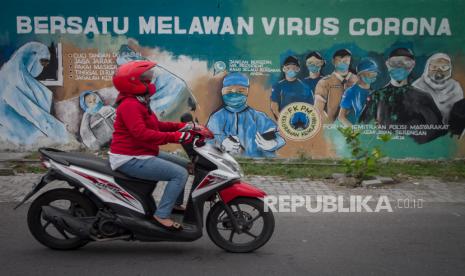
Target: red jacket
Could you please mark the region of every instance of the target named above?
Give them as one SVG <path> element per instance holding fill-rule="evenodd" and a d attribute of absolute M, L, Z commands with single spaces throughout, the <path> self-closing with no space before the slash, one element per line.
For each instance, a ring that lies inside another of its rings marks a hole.
<path fill-rule="evenodd" d="M 139 155 L 158 155 L 159 151 L 159 145 L 163 145 L 169 143 L 179 143 L 180 133 L 176 131 L 185 126 L 185 123 L 163 122 L 159 121 L 154 113 L 149 111 L 147 106 L 134 97 L 129 96 L 119 100 L 121 102 L 116 110 L 116 118 L 114 124 L 114 132 L 110 147 L 111 153 L 136 156 Z"/>

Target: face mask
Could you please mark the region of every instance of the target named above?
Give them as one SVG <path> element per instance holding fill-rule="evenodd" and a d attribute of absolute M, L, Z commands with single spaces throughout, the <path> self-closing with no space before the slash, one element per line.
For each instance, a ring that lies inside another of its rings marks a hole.
<path fill-rule="evenodd" d="M 429 74 L 430 79 L 434 82 L 439 83 L 441 83 L 450 78 L 450 75 L 451 77 L 450 71 L 441 72 L 443 71 L 438 71 L 431 74 Z"/>
<path fill-rule="evenodd" d="M 38 62 L 34 62 L 30 65 L 29 70 L 30 73 L 34 78 L 39 76 L 43 70 L 44 67 Z"/>
<path fill-rule="evenodd" d="M 349 67 L 349 64 L 342 62 L 338 63 L 335 67 L 336 71 L 343 72 L 344 72 L 348 71 Z"/>
<path fill-rule="evenodd" d="M 390 76 L 393 80 L 398 81 L 402 81 L 407 79 L 410 72 L 406 69 L 402 67 L 397 67 L 399 68 L 394 68 L 390 70 L 389 71 Z"/>
<path fill-rule="evenodd" d="M 230 93 L 228 94 L 222 96 L 222 97 L 225 104 L 226 105 L 233 108 L 238 108 L 242 107 L 246 104 L 247 98 L 248 97 L 240 93 Z"/>
<path fill-rule="evenodd" d="M 362 76 L 361 78 L 363 82 L 367 84 L 371 84 L 375 82 L 376 81 L 376 77 L 371 77 L 371 78 L 366 76 Z"/>
<path fill-rule="evenodd" d="M 87 111 L 88 113 L 93 114 L 97 113 L 103 106 L 103 102 L 102 101 L 98 101 L 92 108 L 88 108 Z"/>
<path fill-rule="evenodd" d="M 317 73 L 319 72 L 321 67 L 319 66 L 318 66 L 311 64 L 312 65 L 308 65 L 307 67 L 309 71 L 309 72 L 313 73 Z"/>
<path fill-rule="evenodd" d="M 293 70 L 289 70 L 285 73 L 288 78 L 295 78 L 297 75 L 299 73 Z"/>
<path fill-rule="evenodd" d="M 150 96 L 154 95 L 156 91 L 156 87 L 155 84 L 151 83 L 147 85 L 147 92 L 149 95 Z"/>

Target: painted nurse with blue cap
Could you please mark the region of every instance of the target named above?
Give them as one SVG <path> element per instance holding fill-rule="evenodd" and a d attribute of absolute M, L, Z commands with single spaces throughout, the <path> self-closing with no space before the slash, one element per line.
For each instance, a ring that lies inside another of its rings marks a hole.
<path fill-rule="evenodd" d="M 367 58 L 360 61 L 356 69 L 357 71 L 358 81 L 352 86 L 345 91 L 342 97 L 340 105 L 340 109 L 338 117 L 339 120 L 344 126 L 348 127 L 357 122 L 358 122 L 360 115 L 366 103 L 368 97 L 371 92 L 371 85 L 376 81 L 378 73 L 378 65 L 372 60 Z"/>
<path fill-rule="evenodd" d="M 207 127 L 214 133 L 215 137 L 212 142 L 217 144 L 224 150 L 235 155 L 241 155 L 249 157 L 275 157 L 275 151 L 285 145 L 285 141 L 280 135 L 277 129 L 275 122 L 264 113 L 254 109 L 247 105 L 247 99 L 249 91 L 249 78 L 243 74 L 235 72 L 227 74 L 223 81 L 222 96 L 224 104 L 220 109 L 212 114 L 208 120 Z"/>

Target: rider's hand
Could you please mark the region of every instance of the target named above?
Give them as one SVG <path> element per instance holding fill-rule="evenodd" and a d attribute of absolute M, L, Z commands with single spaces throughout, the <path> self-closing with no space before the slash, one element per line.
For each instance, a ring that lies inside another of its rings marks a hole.
<path fill-rule="evenodd" d="M 239 154 L 241 150 L 241 145 L 237 136 L 231 136 L 233 137 L 228 137 L 222 141 L 221 146 L 226 152 L 233 154 Z"/>
<path fill-rule="evenodd" d="M 184 144 L 188 144 L 193 142 L 194 138 L 194 134 L 193 134 L 189 131 L 181 132 L 179 131 L 175 133 L 179 134 L 177 138 L 179 143 Z"/>
<path fill-rule="evenodd" d="M 201 129 L 201 125 L 197 124 L 194 122 L 189 122 L 185 124 L 186 125 L 177 131 L 184 132 L 194 130 L 199 130 Z"/>
<path fill-rule="evenodd" d="M 189 122 L 187 123 L 180 129 L 177 131 L 184 132 L 189 131 L 194 129 L 195 127 L 195 123 L 193 122 Z"/>
<path fill-rule="evenodd" d="M 255 141 L 258 147 L 263 150 L 267 151 L 271 151 L 277 146 L 277 142 L 275 139 L 269 140 L 264 139 L 262 135 L 261 134 L 257 132 L 255 137 Z"/>

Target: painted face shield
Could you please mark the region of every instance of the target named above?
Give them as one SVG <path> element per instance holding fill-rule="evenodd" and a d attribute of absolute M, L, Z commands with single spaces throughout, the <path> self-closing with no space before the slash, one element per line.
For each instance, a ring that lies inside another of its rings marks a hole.
<path fill-rule="evenodd" d="M 287 77 L 291 78 L 295 78 L 298 74 L 300 71 L 300 67 L 298 65 L 294 64 L 288 64 L 284 66 L 283 67 L 283 71 Z"/>
<path fill-rule="evenodd" d="M 365 83 L 369 85 L 370 85 L 376 81 L 378 74 L 376 71 L 364 71 L 358 74 L 361 80 Z"/>
<path fill-rule="evenodd" d="M 438 83 L 442 83 L 450 78 L 451 76 L 452 67 L 450 61 L 446 59 L 442 58 L 438 58 L 431 61 L 428 68 L 428 77 L 434 82 Z"/>
<path fill-rule="evenodd" d="M 248 87 L 240 86 L 227 86 L 229 87 L 224 87 L 222 90 L 222 95 L 225 95 L 233 93 L 238 93 L 243 95 L 248 96 Z"/>
<path fill-rule="evenodd" d="M 333 63 L 336 71 L 341 72 L 348 72 L 351 60 L 351 56 L 347 55 L 348 56 L 340 57 L 338 56 L 334 58 Z"/>
<path fill-rule="evenodd" d="M 407 79 L 410 73 L 415 65 L 415 61 L 412 59 L 408 57 L 402 56 L 397 56 L 387 59 L 389 60 L 385 63 L 388 69 L 390 77 L 394 80 L 399 82 Z"/>
<path fill-rule="evenodd" d="M 324 64 L 324 61 L 312 56 L 312 57 L 306 60 L 306 65 L 310 73 L 316 73 L 320 72 L 321 68 Z"/>
<path fill-rule="evenodd" d="M 145 83 L 154 85 L 156 88 L 156 92 L 150 96 L 150 107 L 152 111 L 156 113 L 160 120 L 171 121 L 179 121 L 181 117 L 187 113 L 195 112 L 198 107 L 197 102 L 193 94 L 186 81 L 178 75 L 170 71 L 158 63 L 156 66 L 141 75 L 140 80 Z"/>

